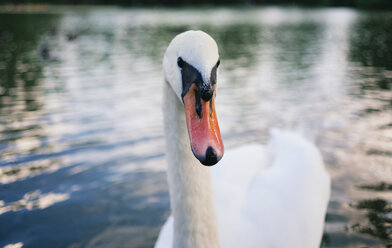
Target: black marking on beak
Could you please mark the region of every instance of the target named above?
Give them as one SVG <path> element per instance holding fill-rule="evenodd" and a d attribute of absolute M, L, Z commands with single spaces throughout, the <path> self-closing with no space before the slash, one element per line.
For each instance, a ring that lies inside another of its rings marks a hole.
<path fill-rule="evenodd" d="M 202 106 L 200 97 L 199 90 L 195 90 L 195 97 L 196 101 L 195 99 L 196 103 L 195 105 L 196 107 L 196 112 L 198 116 L 199 119 L 201 119 L 202 110 Z"/>
<path fill-rule="evenodd" d="M 212 68 L 209 82 L 204 82 L 201 74 L 196 68 L 189 64 L 180 57 L 179 56 L 177 63 L 181 70 L 182 82 L 182 99 L 185 96 L 193 84 L 195 84 L 200 92 L 199 93 L 200 97 L 205 101 L 210 101 L 214 92 L 213 85 L 216 84 L 216 77 L 217 69 L 219 65 L 219 59 L 216 65 Z"/>
<path fill-rule="evenodd" d="M 197 88 L 199 88 L 199 85 L 203 83 L 203 80 L 200 72 L 195 68 L 194 67 L 183 60 L 182 61 L 181 66 L 182 86 L 182 99 L 186 95 L 190 88 L 191 88 L 192 84 L 196 84 Z M 199 97 L 200 99 L 200 95 L 199 93 Z"/>
<path fill-rule="evenodd" d="M 212 98 L 209 102 L 210 114 L 211 119 L 212 117 L 213 112 L 212 103 Z"/>
<path fill-rule="evenodd" d="M 210 81 L 212 85 L 216 84 L 217 76 L 217 69 L 220 64 L 220 60 L 218 60 L 217 64 L 212 68 L 210 76 Z"/>
<path fill-rule="evenodd" d="M 182 83 L 182 100 L 188 92 L 192 85 L 192 84 L 196 84 L 195 96 L 196 106 L 196 112 L 200 120 L 201 119 L 202 109 L 201 99 L 207 102 L 210 102 L 210 116 L 212 117 L 213 110 L 212 105 L 212 99 L 214 92 L 213 85 L 216 84 L 217 71 L 220 61 L 218 60 L 217 64 L 212 68 L 210 78 L 210 82 L 204 82 L 201 74 L 196 68 L 189 64 L 180 57 L 179 56 L 177 63 L 181 69 Z"/>

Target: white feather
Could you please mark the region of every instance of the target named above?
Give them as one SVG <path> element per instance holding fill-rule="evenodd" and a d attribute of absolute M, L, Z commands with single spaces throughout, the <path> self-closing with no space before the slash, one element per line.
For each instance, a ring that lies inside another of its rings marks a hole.
<path fill-rule="evenodd" d="M 282 247 L 309 248 L 319 247 L 322 234 L 325 215 L 330 194 L 330 178 L 324 167 L 319 150 L 311 143 L 298 134 L 273 128 L 270 139 L 266 146 L 251 144 L 226 151 L 222 160 L 215 166 L 210 169 L 199 164 L 190 151 L 182 104 L 180 100 L 181 86 L 181 75 L 176 65 L 177 57 L 180 56 L 205 74 L 214 66 L 219 56 L 216 44 L 210 36 L 200 31 L 189 31 L 177 36 L 168 47 L 164 60 L 165 84 L 164 112 L 168 165 L 168 177 L 173 215 L 168 218 L 161 231 L 155 246 L 157 248 L 182 247 L 220 247 L 241 247 L 248 248 L 259 247 L 278 248 Z"/>

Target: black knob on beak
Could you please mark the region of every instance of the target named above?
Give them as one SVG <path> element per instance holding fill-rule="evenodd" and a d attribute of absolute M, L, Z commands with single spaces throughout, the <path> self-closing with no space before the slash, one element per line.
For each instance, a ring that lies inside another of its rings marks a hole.
<path fill-rule="evenodd" d="M 201 98 L 205 101 L 207 102 L 211 100 L 213 95 L 213 88 L 211 84 L 202 83 L 199 87 L 200 93 Z"/>

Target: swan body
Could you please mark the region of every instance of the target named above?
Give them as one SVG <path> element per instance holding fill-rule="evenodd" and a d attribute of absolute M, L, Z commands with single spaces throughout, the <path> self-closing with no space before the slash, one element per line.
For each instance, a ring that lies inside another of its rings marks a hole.
<path fill-rule="evenodd" d="M 162 228 L 156 243 L 155 248 L 238 247 L 250 248 L 255 247 L 287 247 L 310 248 L 319 247 L 322 234 L 325 215 L 330 193 L 330 178 L 323 165 L 321 154 L 315 146 L 300 135 L 287 131 L 275 129 L 270 131 L 270 138 L 266 146 L 258 144 L 250 144 L 226 151 L 223 159 L 223 146 L 220 142 L 219 129 L 201 127 L 201 131 L 192 126 L 192 122 L 203 122 L 204 118 L 212 118 L 213 123 L 217 122 L 213 117 L 214 107 L 210 107 L 209 116 L 206 102 L 213 106 L 214 96 L 204 98 L 202 91 L 209 92 L 206 85 L 213 81 L 212 73 L 218 73 L 219 58 L 216 44 L 210 36 L 200 31 L 188 31 L 175 37 L 169 46 L 164 58 L 164 68 L 165 76 L 163 108 L 168 169 L 168 181 L 172 213 Z M 196 68 L 199 76 L 197 81 L 193 76 L 188 76 L 183 61 Z M 190 107 L 187 99 L 194 89 L 196 105 Z M 195 106 L 200 106 L 202 114 L 188 114 Z M 219 165 L 209 168 L 199 163 L 210 165 L 219 161 Z M 213 133 L 205 138 L 198 138 L 205 133 Z M 202 99 L 198 105 L 198 95 Z M 193 82 L 187 86 L 187 80 Z M 184 93 L 186 86 L 190 89 Z"/>

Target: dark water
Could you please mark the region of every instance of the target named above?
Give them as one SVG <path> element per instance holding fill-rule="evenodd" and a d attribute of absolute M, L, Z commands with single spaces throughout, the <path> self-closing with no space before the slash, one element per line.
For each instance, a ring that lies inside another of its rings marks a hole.
<path fill-rule="evenodd" d="M 274 126 L 304 130 L 313 138 L 322 151 L 326 165 L 333 179 L 332 194 L 327 215 L 323 247 L 392 247 L 392 12 L 370 12 L 347 9 L 307 9 L 285 8 L 165 10 L 94 8 L 72 11 L 65 9 L 40 9 L 38 13 L 19 12 L 2 7 L 0 16 L 0 247 L 69 247 L 152 247 L 161 225 L 169 213 L 169 203 L 165 174 L 163 132 L 161 111 L 162 57 L 166 47 L 175 34 L 190 29 L 202 29 L 211 34 L 219 45 L 222 65 L 218 82 L 217 106 L 225 147 L 234 147 L 251 141 L 266 142 L 268 127 Z"/>

